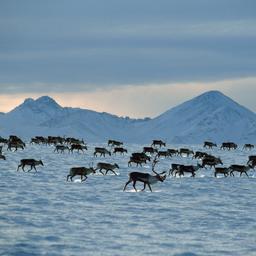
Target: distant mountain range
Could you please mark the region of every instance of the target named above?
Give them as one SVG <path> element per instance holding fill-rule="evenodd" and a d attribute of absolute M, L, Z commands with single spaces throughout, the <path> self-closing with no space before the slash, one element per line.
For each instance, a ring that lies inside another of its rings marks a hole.
<path fill-rule="evenodd" d="M 38 135 L 46 136 L 50 135 L 71 136 L 82 138 L 89 142 L 104 142 L 110 138 L 126 142 L 143 143 L 150 143 L 152 139 L 162 139 L 170 143 L 182 143 L 186 144 L 201 143 L 206 140 L 210 140 L 218 143 L 231 140 L 240 143 L 256 143 L 256 114 L 232 100 L 232 99 L 217 91 L 210 91 L 169 110 L 155 118 L 135 119 L 119 117 L 114 115 L 83 109 L 66 107 L 62 107 L 51 98 L 46 95 L 35 100 L 31 99 L 27 99 L 20 105 L 8 113 L 0 115 L 0 136 L 6 137 L 11 134 L 15 134 L 24 138 L 28 138 Z"/>

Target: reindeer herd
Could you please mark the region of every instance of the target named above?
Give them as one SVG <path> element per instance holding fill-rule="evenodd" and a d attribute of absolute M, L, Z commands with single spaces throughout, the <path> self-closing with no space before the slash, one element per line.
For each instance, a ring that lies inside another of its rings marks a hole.
<path fill-rule="evenodd" d="M 188 173 L 191 177 L 195 177 L 198 170 L 206 168 L 214 169 L 213 177 L 217 177 L 217 175 L 232 176 L 237 172 L 241 175 L 244 174 L 248 176 L 248 170 L 256 168 L 256 155 L 249 155 L 247 163 L 243 165 L 232 164 L 228 167 L 223 167 L 223 163 L 222 159 L 209 153 L 214 147 L 218 147 L 216 143 L 205 141 L 203 147 L 209 152 L 199 151 L 194 151 L 188 148 L 172 149 L 174 148 L 166 148 L 166 143 L 161 140 L 154 140 L 150 146 L 144 146 L 140 152 L 131 152 L 128 162 L 128 167 L 136 166 L 138 168 L 143 167 L 144 164 L 152 164 L 152 173 L 146 173 L 137 171 L 129 173 L 129 179 L 125 185 L 123 191 L 131 182 L 136 192 L 136 182 L 141 182 L 145 185 L 142 190 L 145 190 L 146 186 L 152 191 L 151 185 L 159 181 L 162 182 L 166 179 L 167 175 L 175 177 L 181 177 Z M 71 137 L 66 138 L 57 136 L 50 136 L 46 137 L 38 136 L 31 138 L 30 143 L 25 143 L 22 139 L 12 134 L 8 139 L 0 137 L 0 159 L 7 160 L 2 150 L 6 146 L 7 151 L 15 152 L 18 150 L 24 150 L 28 144 L 45 145 L 54 145 L 53 153 L 62 154 L 67 152 L 71 154 L 76 153 L 84 153 L 89 149 L 84 141 Z M 93 166 L 85 167 L 71 167 L 66 179 L 71 181 L 77 175 L 81 177 L 81 181 L 85 181 L 90 174 L 95 174 L 98 170 L 102 175 L 106 175 L 110 172 L 117 176 L 115 169 L 119 169 L 118 163 L 98 162 L 95 169 Z M 121 157 L 129 151 L 123 147 L 123 142 L 112 140 L 108 140 L 107 147 L 94 147 L 93 158 L 110 156 L 119 153 Z M 160 162 L 162 158 L 169 159 L 178 157 L 195 159 L 202 162 L 195 165 L 186 165 L 179 163 L 170 163 L 170 170 L 159 173 L 155 171 L 156 164 Z M 21 168 L 24 172 L 26 166 L 31 167 L 27 171 L 33 170 L 37 171 L 36 166 L 40 165 L 43 166 L 42 160 L 36 160 L 32 159 L 21 159 L 18 165 L 17 172 Z M 238 149 L 238 145 L 233 142 L 223 142 L 219 149 L 229 151 Z M 250 151 L 254 149 L 254 145 L 250 144 L 245 144 L 241 150 Z"/>

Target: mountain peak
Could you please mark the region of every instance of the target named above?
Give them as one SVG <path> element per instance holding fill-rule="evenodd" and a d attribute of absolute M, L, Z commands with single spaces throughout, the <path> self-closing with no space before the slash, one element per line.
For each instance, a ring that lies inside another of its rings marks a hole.
<path fill-rule="evenodd" d="M 198 101 L 208 102 L 209 103 L 218 101 L 219 102 L 229 101 L 233 101 L 233 100 L 221 92 L 216 90 L 211 90 L 213 91 L 208 91 L 198 96 L 191 100 Z"/>
<path fill-rule="evenodd" d="M 48 96 L 42 96 L 35 100 L 35 103 L 40 104 L 45 104 L 49 105 L 48 104 L 52 106 L 60 107 L 60 105 L 52 98 Z"/>

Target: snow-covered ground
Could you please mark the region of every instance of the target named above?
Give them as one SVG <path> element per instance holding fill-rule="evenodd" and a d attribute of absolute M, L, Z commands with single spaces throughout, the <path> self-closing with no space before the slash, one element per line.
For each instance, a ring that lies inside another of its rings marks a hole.
<path fill-rule="evenodd" d="M 94 146 L 106 146 L 106 144 L 89 144 L 89 150 L 85 153 L 63 154 L 53 153 L 54 147 L 33 145 L 26 147 L 25 151 L 9 152 L 4 149 L 6 161 L 0 160 L 1 170 L 0 189 L 1 193 L 0 202 L 0 255 L 139 255 L 233 255 L 256 255 L 256 203 L 255 199 L 256 191 L 256 173 L 252 171 L 248 172 L 250 177 L 241 177 L 213 178 L 213 171 L 204 169 L 199 171 L 194 178 L 187 177 L 181 178 L 168 177 L 165 182 L 152 185 L 153 193 L 148 191 L 135 193 L 129 183 L 126 193 L 121 190 L 128 179 L 128 173 L 136 170 L 144 172 L 151 171 L 150 164 L 143 167 L 128 167 L 127 163 L 131 152 L 140 151 L 144 145 L 129 144 L 124 146 L 130 151 L 126 156 L 93 157 Z M 78 176 L 74 182 L 65 182 L 70 167 L 96 165 L 98 161 L 116 162 L 120 167 L 118 176 L 111 175 L 103 176 L 99 174 L 89 176 L 86 182 L 81 183 Z M 216 149 L 208 151 L 217 156 L 221 157 L 226 167 L 232 164 L 245 164 L 249 154 L 256 154 L 256 149 L 250 152 L 239 149 L 235 151 L 223 151 Z M 39 166 L 37 174 L 33 171 L 29 172 L 16 171 L 21 158 L 29 158 L 42 159 L 44 166 Z M 168 159 L 161 158 L 160 163 L 156 167 L 157 171 L 169 170 L 171 163 L 198 163 L 190 158 L 173 157 Z M 196 150 L 202 150 L 201 146 L 188 146 Z M 185 145 L 175 145 L 180 148 Z M 138 188 L 143 187 L 138 184 Z"/>

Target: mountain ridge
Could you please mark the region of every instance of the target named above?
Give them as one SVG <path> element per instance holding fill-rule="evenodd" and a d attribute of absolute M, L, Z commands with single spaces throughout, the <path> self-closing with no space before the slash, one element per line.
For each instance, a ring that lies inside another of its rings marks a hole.
<path fill-rule="evenodd" d="M 62 135 L 82 137 L 89 141 L 100 142 L 112 138 L 130 142 L 136 142 L 145 143 L 149 142 L 153 139 L 159 138 L 166 140 L 170 143 L 184 143 L 188 144 L 197 143 L 201 143 L 205 140 L 212 140 L 216 142 L 220 142 L 224 140 L 232 140 L 240 142 L 256 142 L 256 114 L 233 100 L 219 91 L 208 91 L 175 107 L 171 108 L 154 118 L 134 119 L 127 117 L 120 117 L 104 112 L 100 113 L 92 110 L 78 108 L 64 107 L 60 106 L 56 101 L 48 96 L 42 96 L 35 100 L 29 98 L 24 100 L 24 102 L 9 112 L 0 116 L 0 120 L 4 125 L 0 131 L 0 135 L 7 135 L 12 133 L 16 133 L 21 136 L 30 137 L 37 135 Z"/>

